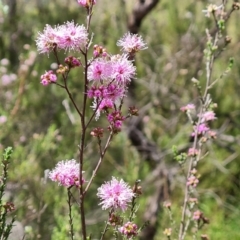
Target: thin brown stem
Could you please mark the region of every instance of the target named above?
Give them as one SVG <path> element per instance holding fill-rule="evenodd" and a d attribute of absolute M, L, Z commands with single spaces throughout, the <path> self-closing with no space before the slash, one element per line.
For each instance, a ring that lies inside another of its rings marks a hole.
<path fill-rule="evenodd" d="M 107 150 L 112 139 L 113 135 L 113 131 L 111 131 L 106 143 L 104 148 L 103 151 L 100 152 L 100 157 L 97 164 L 89 181 L 88 184 L 85 189 L 84 193 L 85 195 L 88 190 L 94 178 L 95 177 L 98 170 L 101 164 Z"/>
<path fill-rule="evenodd" d="M 185 229 L 185 220 L 187 207 L 189 195 L 189 187 L 186 183 L 184 193 L 184 202 L 182 212 L 180 227 L 179 232 L 179 240 L 183 240 Z M 198 136 L 197 129 L 200 124 L 200 116 L 198 120 L 197 126 L 195 131 L 195 135 L 194 139 L 193 148 L 196 149 L 197 144 L 198 140 Z M 194 161 L 194 157 L 191 157 L 190 162 L 188 167 L 188 171 L 186 180 L 190 177 L 192 168 L 193 166 Z M 199 114 L 202 115 L 202 113 Z"/>
<path fill-rule="evenodd" d="M 82 132 L 79 149 L 79 177 L 80 185 L 79 189 L 80 207 L 79 205 L 80 210 L 81 218 L 82 236 L 83 240 L 87 240 L 86 223 L 85 219 L 84 198 L 84 192 L 82 178 L 83 180 L 83 172 L 84 154 L 84 150 L 86 135 L 86 125 L 85 121 L 86 113 L 87 98 L 88 82 L 88 66 L 89 68 L 88 59 L 88 50 L 89 46 L 87 44 L 85 52 L 82 52 L 84 59 L 85 66 L 84 69 L 85 71 L 84 86 L 83 103 L 82 112 L 78 111 L 79 115 L 80 115 Z M 89 29 L 92 13 L 92 7 L 94 6 L 89 6 L 91 7 L 86 10 L 88 10 L 87 23 L 87 30 L 89 33 Z"/>
<path fill-rule="evenodd" d="M 75 239 L 74 238 L 74 234 L 73 223 L 72 212 L 72 208 L 71 199 L 72 195 L 70 189 L 71 187 L 67 189 L 68 193 L 68 201 L 67 199 L 69 210 L 69 218 L 70 230 L 70 234 L 71 240 Z"/>
<path fill-rule="evenodd" d="M 82 234 L 83 240 L 86 240 L 87 236 L 86 229 L 85 215 L 84 206 L 84 193 L 82 181 L 83 177 L 82 178 L 83 170 L 84 154 L 84 150 L 86 134 L 85 120 L 86 112 L 87 95 L 85 94 L 83 96 L 83 102 L 82 115 L 80 115 L 81 121 L 82 134 L 81 137 L 79 151 L 79 177 L 80 185 L 79 189 L 80 207 L 81 218 Z M 87 54 L 84 54 L 85 64 L 86 62 L 85 73 L 85 77 L 84 92 L 86 93 L 87 91 L 88 86 L 87 71 L 88 67 L 87 66 Z"/>

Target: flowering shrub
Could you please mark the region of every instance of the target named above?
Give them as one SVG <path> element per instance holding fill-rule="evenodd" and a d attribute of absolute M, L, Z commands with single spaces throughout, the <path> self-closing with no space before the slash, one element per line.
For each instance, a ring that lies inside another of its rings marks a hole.
<path fill-rule="evenodd" d="M 87 26 L 75 24 L 73 21 L 52 27 L 48 25 L 44 28 L 43 33 L 39 32 L 36 42 L 39 53 L 50 55 L 52 53 L 55 55 L 58 65 L 56 72 L 50 70 L 41 76 L 41 84 L 45 86 L 52 84 L 56 84 L 59 88 L 64 88 L 80 118 L 82 131 L 81 134 L 81 141 L 79 147 L 79 160 L 68 160 L 59 162 L 56 166 L 49 174 L 49 178 L 54 181 L 67 188 L 68 194 L 70 233 L 71 240 L 74 238 L 72 211 L 72 202 L 74 198 L 71 190 L 73 186 L 79 188 L 79 197 L 80 201 L 78 205 L 81 215 L 81 222 L 82 240 L 89 239 L 86 230 L 85 214 L 84 205 L 85 197 L 102 162 L 105 154 L 114 135 L 121 131 L 124 122 L 129 116 L 137 114 L 137 110 L 133 107 L 130 108 L 128 113 L 124 114 L 122 110 L 129 84 L 136 76 L 136 67 L 134 66 L 133 59 L 136 53 L 147 48 L 146 44 L 141 37 L 136 34 L 127 33 L 117 43 L 123 53 L 114 55 L 107 52 L 105 48 L 96 44 L 93 47 L 92 57 L 89 57 L 93 39 L 88 38 L 90 34 L 89 29 L 91 18 L 96 1 L 89 0 L 87 1 L 78 1 L 79 5 L 87 9 Z M 114 225 L 114 236 L 121 235 L 131 239 L 137 235 L 139 230 L 136 224 L 132 222 L 134 214 L 136 210 L 136 200 L 139 195 L 135 192 L 125 183 L 123 179 L 118 180 L 113 177 L 111 181 L 107 182 L 98 188 L 97 196 L 101 199 L 102 210 L 109 209 L 109 219 L 104 230 L 101 235 L 102 240 L 109 227 Z M 105 134 L 104 128 L 98 127 L 93 129 L 90 134 L 98 139 L 99 153 L 99 160 L 90 179 L 83 178 L 85 158 L 84 157 L 84 152 L 86 137 L 86 131 L 94 119 L 98 120 L 102 115 L 105 116 L 108 123 L 107 129 L 109 133 L 105 146 L 102 146 L 102 139 Z M 83 103 L 80 107 L 73 97 L 68 83 L 69 79 L 69 73 L 76 68 L 81 68 L 84 74 L 84 86 Z M 71 52 L 79 54 L 78 58 L 71 55 L 66 57 L 62 64 L 58 54 L 61 49 L 66 53 Z M 124 224 L 122 213 L 131 206 L 129 221 Z M 89 106 L 89 100 L 92 101 L 92 113 L 89 117 L 86 110 Z"/>
<path fill-rule="evenodd" d="M 74 240 L 73 219 L 71 212 L 72 203 L 75 199 L 71 191 L 73 187 L 77 187 L 79 195 L 76 202 L 79 208 L 81 220 L 81 232 L 83 240 L 89 239 L 86 226 L 85 211 L 84 204 L 87 194 L 102 163 L 106 152 L 115 134 L 121 132 L 124 121 L 132 115 L 137 115 L 137 109 L 130 107 L 127 114 L 122 110 L 129 85 L 136 76 L 136 69 L 133 60 L 136 53 L 147 48 L 146 44 L 141 37 L 136 34 L 126 33 L 117 43 L 122 52 L 118 54 L 111 54 L 102 46 L 95 44 L 91 53 L 91 48 L 94 38 L 90 37 L 90 32 L 89 28 L 94 7 L 97 2 L 92 0 L 78 1 L 79 5 L 85 8 L 87 13 L 87 22 L 86 26 L 76 24 L 72 21 L 53 27 L 47 25 L 41 34 L 40 32 L 36 41 L 39 53 L 53 54 L 57 60 L 58 66 L 56 72 L 50 70 L 41 76 L 41 84 L 45 86 L 53 84 L 65 90 L 80 118 L 81 126 L 81 140 L 79 146 L 79 160 L 61 161 L 49 174 L 49 178 L 67 188 L 68 196 L 70 231 L 70 237 Z M 193 233 L 195 239 L 202 225 L 210 222 L 198 208 L 197 189 L 200 179 L 197 167 L 203 155 L 203 147 L 206 142 L 216 138 L 216 133 L 211 128 L 211 122 L 217 119 L 214 110 L 216 106 L 211 97 L 209 91 L 222 76 L 216 80 L 211 79 L 215 59 L 223 51 L 218 43 L 222 36 L 225 23 L 228 19 L 225 12 L 225 3 L 220 6 L 210 5 L 204 12 L 207 17 L 213 16 L 217 25 L 214 33 L 207 32 L 207 45 L 205 50 L 206 68 L 206 83 L 202 84 L 196 79 L 191 80 L 198 91 L 200 100 L 196 105 L 191 103 L 181 107 L 181 111 L 187 114 L 193 129 L 189 134 L 193 143 L 186 153 L 179 153 L 177 148 L 173 148 L 174 157 L 182 167 L 188 169 L 185 173 L 186 177 L 184 188 L 184 198 L 180 223 L 178 231 L 171 231 L 175 228 L 173 220 L 171 228 L 166 228 L 163 233 L 170 239 L 173 234 L 177 232 L 179 240 L 185 239 L 190 226 L 196 224 Z M 127 239 L 133 239 L 140 233 L 143 227 L 138 227 L 134 221 L 136 208 L 136 201 L 140 194 L 137 182 L 132 190 L 123 180 L 112 177 L 111 181 L 107 182 L 98 188 L 97 195 L 100 199 L 100 204 L 103 210 L 109 210 L 109 215 L 104 229 L 101 233 L 101 239 L 104 239 L 106 232 L 111 228 L 116 239 L 120 236 Z M 84 169 L 85 160 L 84 155 L 85 151 L 87 131 L 94 119 L 98 120 L 101 116 L 109 123 L 107 127 L 99 126 L 90 131 L 91 136 L 98 139 L 99 159 L 90 178 L 86 180 L 83 176 L 84 171 L 92 172 L 88 169 Z M 69 85 L 69 73 L 79 67 L 84 74 L 83 84 L 84 88 L 81 107 L 77 103 L 72 94 Z M 59 50 L 63 50 L 66 54 L 71 53 L 78 54 L 77 58 L 71 55 L 66 57 L 64 61 L 60 61 Z M 230 60 L 229 65 L 223 75 L 229 72 L 232 66 L 232 60 Z M 92 113 L 88 116 L 86 108 L 92 108 Z M 123 212 L 130 210 L 129 217 L 124 216 Z M 108 134 L 108 137 L 104 145 L 102 138 Z M 165 205 L 171 212 L 171 203 Z M 203 93 L 201 84 L 205 87 Z M 206 235 L 202 235 L 206 239 Z"/>

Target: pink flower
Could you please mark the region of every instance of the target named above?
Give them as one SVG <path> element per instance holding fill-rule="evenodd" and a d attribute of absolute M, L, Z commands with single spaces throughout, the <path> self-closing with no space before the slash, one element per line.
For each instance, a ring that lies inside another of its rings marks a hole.
<path fill-rule="evenodd" d="M 199 126 L 194 126 L 194 131 L 191 135 L 191 136 L 195 136 L 196 132 L 198 135 L 203 135 L 204 134 L 210 130 L 206 125 L 207 124 L 202 123 L 202 124 L 197 125 Z"/>
<path fill-rule="evenodd" d="M 192 110 L 196 109 L 195 108 L 195 105 L 193 104 L 187 104 L 187 105 L 180 108 L 181 111 L 186 112 Z"/>
<path fill-rule="evenodd" d="M 39 32 L 36 41 L 37 48 L 40 53 L 47 53 L 51 52 L 57 43 L 58 42 L 57 37 L 57 31 L 55 27 L 55 29 L 50 26 L 51 25 L 46 25 L 42 33 Z"/>
<path fill-rule="evenodd" d="M 3 115 L 1 116 L 0 117 L 0 124 L 5 124 L 3 123 L 7 122 L 7 117 Z"/>
<path fill-rule="evenodd" d="M 111 60 L 112 60 L 112 78 L 115 79 L 118 84 L 122 84 L 125 85 L 131 81 L 134 77 L 136 73 L 136 69 L 133 64 L 132 61 L 128 60 L 128 58 L 126 54 L 119 56 L 113 56 Z"/>
<path fill-rule="evenodd" d="M 202 116 L 199 115 L 197 116 L 202 118 L 202 122 L 211 121 L 216 119 L 215 114 L 213 111 L 208 111 L 204 113 L 203 112 Z"/>
<path fill-rule="evenodd" d="M 52 70 L 49 70 L 49 71 L 42 75 L 41 76 L 41 83 L 45 86 L 51 83 L 53 83 L 57 81 L 57 77 L 56 74 L 54 74 Z"/>
<path fill-rule="evenodd" d="M 111 75 L 111 67 L 108 62 L 100 58 L 92 62 L 88 69 L 88 78 L 89 80 L 98 81 L 106 79 L 110 77 Z"/>
<path fill-rule="evenodd" d="M 120 233 L 121 233 L 128 238 L 131 238 L 137 236 L 138 232 L 138 228 L 136 224 L 132 222 L 128 222 L 126 223 L 121 227 L 118 229 Z"/>
<path fill-rule="evenodd" d="M 76 51 L 83 47 L 85 47 L 88 41 L 88 34 L 86 29 L 83 25 L 81 26 L 80 26 L 76 24 L 75 25 L 73 21 L 71 22 L 66 22 L 66 23 L 62 25 L 56 26 L 53 28 L 49 25 L 48 25 L 44 28 L 43 33 L 38 32 L 38 37 L 36 41 L 37 47 L 39 52 L 42 53 L 48 53 L 52 51 L 55 47 L 57 49 L 72 50 Z"/>
<path fill-rule="evenodd" d="M 189 148 L 188 152 L 188 156 L 196 156 L 200 153 L 199 152 L 197 149 L 193 148 Z"/>
<path fill-rule="evenodd" d="M 88 7 L 92 5 L 96 4 L 96 0 L 78 0 L 78 2 L 81 6 L 86 7 Z"/>
<path fill-rule="evenodd" d="M 113 176 L 111 181 L 107 182 L 100 187 L 99 186 L 97 195 L 101 200 L 102 209 L 114 208 L 115 209 L 119 208 L 124 211 L 125 211 L 127 207 L 129 202 L 131 202 L 133 197 L 134 197 L 134 194 L 132 190 L 122 179 L 119 181 L 115 178 Z"/>
<path fill-rule="evenodd" d="M 187 186 L 191 186 L 196 187 L 198 185 L 199 181 L 197 177 L 193 175 L 191 175 L 187 180 Z"/>
<path fill-rule="evenodd" d="M 198 210 L 194 212 L 193 215 L 193 219 L 196 220 L 200 220 L 201 216 L 202 216 L 202 212 Z"/>
<path fill-rule="evenodd" d="M 58 42 L 57 44 L 58 48 L 66 50 L 72 50 L 76 51 L 80 49 L 81 48 L 85 47 L 88 41 L 88 34 L 86 28 L 82 25 L 80 26 L 76 24 L 76 26 L 73 21 L 71 22 L 67 22 L 64 24 L 60 26 L 59 25 L 57 29 L 58 37 Z"/>
<path fill-rule="evenodd" d="M 128 32 L 117 42 L 117 46 L 122 47 L 122 51 L 129 53 L 133 53 L 137 52 L 141 50 L 147 49 L 147 45 L 146 44 L 143 40 L 141 36 L 139 36 L 136 34 L 132 34 Z"/>
<path fill-rule="evenodd" d="M 53 170 L 49 172 L 49 177 L 52 181 L 57 182 L 61 185 L 67 187 L 76 186 L 78 187 L 80 183 L 79 182 L 79 164 L 75 162 L 77 161 L 73 159 L 72 160 L 68 160 L 59 162 Z M 86 182 L 84 181 L 86 180 L 82 179 L 82 183 Z"/>

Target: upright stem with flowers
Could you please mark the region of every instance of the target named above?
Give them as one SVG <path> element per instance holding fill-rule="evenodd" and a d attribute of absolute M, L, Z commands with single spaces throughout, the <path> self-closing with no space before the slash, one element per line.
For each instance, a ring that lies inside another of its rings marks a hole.
<path fill-rule="evenodd" d="M 192 82 L 197 89 L 199 94 L 199 100 L 197 105 L 191 103 L 181 108 L 181 111 L 185 112 L 189 120 L 193 127 L 193 132 L 191 133 L 192 145 L 188 150 L 188 152 L 179 154 L 175 147 L 173 149 L 174 157 L 179 163 L 184 170 L 186 165 L 186 178 L 184 190 L 184 196 L 179 229 L 176 231 L 178 234 L 178 240 L 184 240 L 189 232 L 190 226 L 193 226 L 191 233 L 193 239 L 197 239 L 198 232 L 204 225 L 209 223 L 209 220 L 199 208 L 197 194 L 197 188 L 200 176 L 197 169 L 200 160 L 204 158 L 204 154 L 203 147 L 206 142 L 217 137 L 216 131 L 211 130 L 211 122 L 215 120 L 216 118 L 214 110 L 217 106 L 217 104 L 213 102 L 210 92 L 211 88 L 230 71 L 233 65 L 233 59 L 229 58 L 229 63 L 226 69 L 217 79 L 213 79 L 213 73 L 215 61 L 230 42 L 230 38 L 224 35 L 225 24 L 234 10 L 239 10 L 239 3 L 233 3 L 232 8 L 227 11 L 226 8 L 227 1 L 223 1 L 223 5 L 218 6 L 211 3 L 206 10 L 203 10 L 207 17 L 212 17 L 215 24 L 215 28 L 211 30 L 206 29 L 206 47 L 204 51 L 206 70 L 205 84 L 201 84 L 197 79 L 193 78 Z M 168 228 L 163 232 L 171 240 L 172 228 Z M 202 234 L 200 238 L 205 240 L 209 239 L 206 234 Z M 171 211 L 171 204 L 168 203 L 164 206 Z M 221 40 L 225 44 L 220 43 Z"/>
<path fill-rule="evenodd" d="M 129 108 L 128 113 L 124 115 L 122 108 L 129 83 L 136 77 L 136 69 L 131 58 L 140 50 L 147 49 L 146 45 L 140 36 L 127 33 L 116 44 L 121 47 L 122 53 L 115 55 L 109 54 L 104 47 L 94 44 L 92 56 L 90 58 L 90 51 L 93 39 L 90 36 L 90 25 L 96 0 L 78 0 L 78 4 L 86 9 L 87 15 L 87 21 L 86 26 L 77 24 L 73 21 L 52 27 L 47 24 L 42 33 L 39 33 L 36 41 L 39 52 L 49 54 L 53 53 L 58 63 L 58 68 L 55 73 L 52 69 L 41 76 L 41 81 L 42 85 L 46 86 L 54 84 L 65 90 L 71 102 L 79 116 L 81 125 L 81 132 L 79 148 L 79 158 L 77 161 L 73 159 L 59 162 L 55 168 L 49 174 L 49 178 L 63 186 L 67 187 L 68 191 L 69 214 L 71 227 L 70 232 L 71 240 L 74 236 L 72 225 L 71 206 L 73 199 L 71 192 L 71 188 L 78 187 L 79 198 L 76 202 L 79 207 L 81 218 L 81 234 L 83 240 L 88 239 L 88 234 L 86 230 L 85 211 L 84 204 L 87 193 L 93 181 L 104 158 L 105 154 L 114 135 L 121 131 L 123 122 L 129 117 L 137 114 L 137 110 L 133 107 Z M 97 196 L 101 199 L 101 204 L 103 209 L 109 209 L 109 219 L 105 229 L 109 228 L 111 225 L 115 227 L 115 236 L 119 234 L 128 238 L 137 236 L 139 229 L 131 220 L 124 224 L 125 219 L 121 218 L 119 211 L 125 211 L 129 206 L 133 198 L 139 197 L 139 188 L 131 189 L 123 180 L 119 180 L 113 177 L 111 181 L 106 183 L 99 188 Z M 78 105 L 72 94 L 68 84 L 70 73 L 76 68 L 81 68 L 84 74 L 84 79 L 82 82 L 84 86 L 84 92 L 82 98 L 82 106 Z M 97 139 L 99 151 L 99 159 L 97 165 L 92 169 L 84 169 L 86 137 L 89 133 Z M 101 117 L 105 117 L 108 123 L 106 128 L 100 126 L 88 131 L 91 123 L 94 119 L 98 120 Z M 71 55 L 66 57 L 63 64 L 58 55 L 59 50 L 76 53 L 81 56 L 75 57 Z M 87 116 L 87 109 L 89 105 L 89 99 L 92 99 L 92 105 L 93 111 L 91 115 Z M 92 172 L 92 176 L 87 181 L 83 176 L 84 170 Z M 107 134 L 106 129 L 109 133 L 106 142 L 102 144 L 102 137 Z M 133 206 L 131 211 L 136 211 Z M 105 233 L 104 229 L 102 239 Z"/>

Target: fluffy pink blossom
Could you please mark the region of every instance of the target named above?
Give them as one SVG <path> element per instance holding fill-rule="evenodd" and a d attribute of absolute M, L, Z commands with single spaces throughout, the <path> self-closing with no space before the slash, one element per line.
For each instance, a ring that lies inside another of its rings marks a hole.
<path fill-rule="evenodd" d="M 51 83 L 55 83 L 57 81 L 57 77 L 56 74 L 54 74 L 52 70 L 49 70 L 49 71 L 42 75 L 41 76 L 41 81 L 42 85 L 46 86 L 47 85 Z"/>
<path fill-rule="evenodd" d="M 109 63 L 110 62 L 105 61 L 105 60 L 101 58 L 92 62 L 88 69 L 88 80 L 98 81 L 106 79 L 110 77 L 111 77 L 111 67 Z"/>
<path fill-rule="evenodd" d="M 102 209 L 114 208 L 115 209 L 119 208 L 124 211 L 127 209 L 128 203 L 132 201 L 132 199 L 134 196 L 132 189 L 121 179 L 119 182 L 116 178 L 112 177 L 112 181 L 106 182 L 102 186 L 98 188 L 98 192 L 97 195 L 101 200 Z"/>
<path fill-rule="evenodd" d="M 135 76 L 136 72 L 136 69 L 133 64 L 132 61 L 128 60 L 128 58 L 126 54 L 112 57 L 112 78 L 115 79 L 118 84 L 122 84 L 125 85 L 131 81 Z"/>
<path fill-rule="evenodd" d="M 42 33 L 39 32 L 36 41 L 37 48 L 40 53 L 48 53 L 52 51 L 55 46 L 58 42 L 57 37 L 57 32 L 56 28 L 57 27 L 53 28 L 49 25 L 46 25 Z"/>
<path fill-rule="evenodd" d="M 67 22 L 64 24 L 58 27 L 58 44 L 57 44 L 60 49 L 69 50 L 74 50 L 76 51 L 83 47 L 85 47 L 88 41 L 88 34 L 86 28 L 82 25 L 74 24 L 73 20 L 72 22 Z"/>
<path fill-rule="evenodd" d="M 77 186 L 81 185 L 80 184 L 79 179 L 79 164 L 75 161 L 77 160 L 71 159 L 73 160 L 68 160 L 59 162 L 53 170 L 49 172 L 49 177 L 51 180 L 60 183 L 58 184 L 66 187 Z M 82 183 L 86 182 L 84 181 L 86 180 L 82 179 Z"/>
<path fill-rule="evenodd" d="M 62 25 L 55 26 L 54 28 L 47 24 L 42 33 L 39 32 L 38 35 L 36 42 L 38 51 L 41 53 L 47 53 L 51 52 L 54 48 L 58 49 L 69 50 L 74 50 L 76 51 L 83 47 L 87 44 L 88 40 L 88 34 L 86 28 L 82 25 L 74 24 L 73 20 L 72 22 L 67 22 Z"/>
<path fill-rule="evenodd" d="M 146 44 L 143 40 L 141 36 L 139 36 L 136 34 L 132 34 L 128 32 L 117 42 L 117 46 L 122 47 L 122 51 L 129 53 L 133 53 L 137 52 L 141 50 L 147 49 L 147 45 Z"/>
<path fill-rule="evenodd" d="M 118 229 L 120 233 L 121 233 L 128 238 L 131 238 L 137 236 L 138 232 L 138 228 L 136 224 L 132 222 L 128 222 L 126 223 L 121 227 Z"/>

